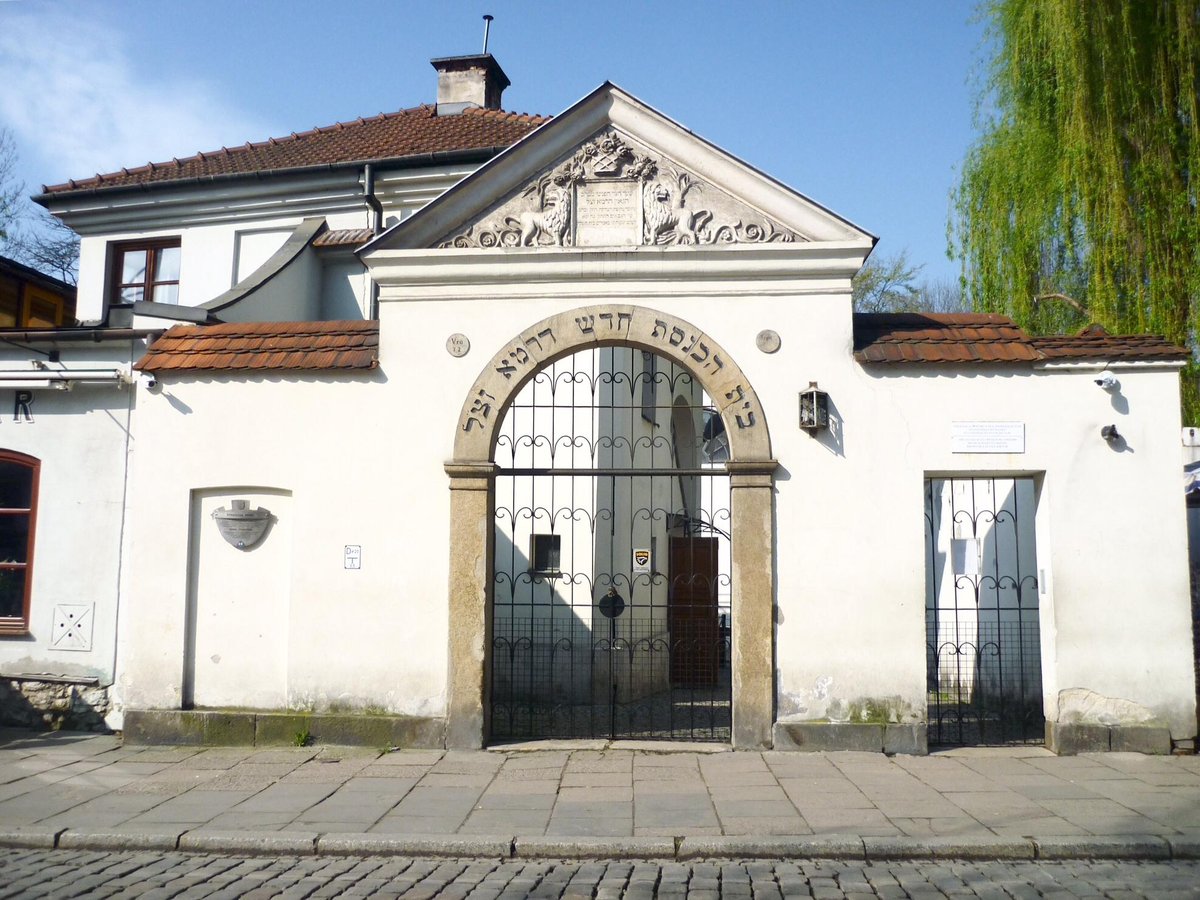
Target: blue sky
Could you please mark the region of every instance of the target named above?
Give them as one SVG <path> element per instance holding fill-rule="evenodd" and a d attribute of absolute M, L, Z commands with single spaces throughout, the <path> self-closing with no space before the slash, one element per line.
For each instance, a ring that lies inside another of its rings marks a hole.
<path fill-rule="evenodd" d="M 906 250 L 929 278 L 956 278 L 958 265 L 945 258 L 948 195 L 973 134 L 972 101 L 983 30 L 968 0 L 826 0 L 822 2 L 561 2 L 378 0 L 206 0 L 202 3 L 171 0 L 0 0 L 0 124 L 12 129 L 21 158 L 20 174 L 32 191 L 40 185 L 278 135 L 434 100 L 436 79 L 429 58 L 480 52 L 485 11 L 494 15 L 490 48 L 513 82 L 504 97 L 505 109 L 555 114 L 608 79 L 692 130 L 878 235 L 883 256 Z"/>

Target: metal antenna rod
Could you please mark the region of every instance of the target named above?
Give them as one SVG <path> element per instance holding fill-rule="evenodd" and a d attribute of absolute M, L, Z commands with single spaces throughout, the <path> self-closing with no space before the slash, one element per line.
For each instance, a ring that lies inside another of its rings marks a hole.
<path fill-rule="evenodd" d="M 494 18 L 491 14 L 484 14 L 483 17 L 485 24 L 483 46 L 483 53 L 485 56 L 488 52 L 488 46 L 490 25 Z"/>

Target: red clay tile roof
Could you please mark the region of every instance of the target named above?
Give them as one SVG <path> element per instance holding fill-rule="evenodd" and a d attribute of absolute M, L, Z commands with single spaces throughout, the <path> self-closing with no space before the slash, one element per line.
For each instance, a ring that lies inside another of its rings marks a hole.
<path fill-rule="evenodd" d="M 352 229 L 330 230 L 323 232 L 312 242 L 312 246 L 319 247 L 359 246 L 369 241 L 375 235 L 370 228 L 364 229 Z"/>
<path fill-rule="evenodd" d="M 439 152 L 492 149 L 511 145 L 546 121 L 549 117 L 469 107 L 458 114 L 438 116 L 433 105 L 422 106 L 365 118 L 244 145 L 95 176 L 44 187 L 44 194 L 58 194 L 79 190 L 149 184 L 225 175 L 248 174 L 273 170 L 421 156 Z"/>
<path fill-rule="evenodd" d="M 229 323 L 209 325 L 176 325 L 158 338 L 134 366 L 138 370 L 157 373 L 172 372 L 269 370 L 325 370 L 372 369 L 378 365 L 378 321 L 327 321 L 309 322 Z"/>
<path fill-rule="evenodd" d="M 1035 337 L 1030 339 L 1031 344 L 1047 360 L 1186 360 L 1191 356 L 1186 349 L 1155 335 L 1110 335 L 1082 334 L 1074 336 L 1057 336 Z"/>
<path fill-rule="evenodd" d="M 1089 330 L 1074 336 L 1031 337 L 1010 319 L 1002 315 L 966 313 L 944 314 L 903 313 L 899 314 L 854 314 L 854 357 L 861 363 L 1020 363 L 1068 359 L 1081 361 L 1136 360 L 1159 361 L 1188 359 L 1188 351 L 1159 337 L 1147 335 L 1115 336 Z"/>
<path fill-rule="evenodd" d="M 1007 317 L 991 314 L 855 314 L 854 319 L 854 356 L 863 363 L 929 362 L 945 363 L 966 362 L 1029 362 L 1041 359 L 1025 332 Z"/>

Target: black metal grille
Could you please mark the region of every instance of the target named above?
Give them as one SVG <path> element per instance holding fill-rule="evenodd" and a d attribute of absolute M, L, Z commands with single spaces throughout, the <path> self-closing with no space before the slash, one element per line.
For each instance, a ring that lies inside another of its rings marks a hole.
<path fill-rule="evenodd" d="M 1034 532 L 1034 483 L 1030 478 L 927 479 L 926 481 L 927 676 L 929 740 L 932 745 L 978 745 L 1035 742 L 1044 740 L 1037 571 Z"/>
<path fill-rule="evenodd" d="M 624 738 L 728 741 L 731 735 L 729 534 L 728 480 L 723 467 L 725 445 L 720 421 L 689 373 L 658 357 L 627 348 L 604 348 L 580 352 L 541 370 L 507 411 L 498 439 L 490 667 L 490 737 L 492 741 L 537 738 Z"/>

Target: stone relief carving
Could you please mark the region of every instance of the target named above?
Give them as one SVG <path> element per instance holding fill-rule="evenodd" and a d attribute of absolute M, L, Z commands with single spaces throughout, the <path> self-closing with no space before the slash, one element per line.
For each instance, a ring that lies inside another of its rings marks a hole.
<path fill-rule="evenodd" d="M 438 242 L 440 248 L 493 248 L 646 245 L 654 246 L 789 242 L 804 239 L 721 191 L 609 130 L 594 138 L 466 230 Z"/>

